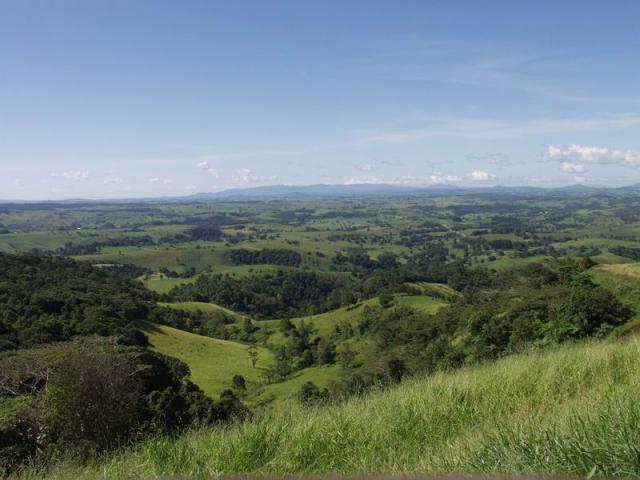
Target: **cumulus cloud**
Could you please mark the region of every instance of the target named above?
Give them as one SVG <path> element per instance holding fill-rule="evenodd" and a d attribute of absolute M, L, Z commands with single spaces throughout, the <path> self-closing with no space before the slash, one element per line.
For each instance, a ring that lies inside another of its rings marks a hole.
<path fill-rule="evenodd" d="M 357 169 L 364 172 L 369 172 L 375 169 L 375 165 L 371 163 L 365 162 L 366 163 L 362 163 L 356 166 Z"/>
<path fill-rule="evenodd" d="M 437 172 L 429 176 L 429 183 L 439 184 L 440 183 L 459 183 L 463 181 L 463 177 L 456 175 L 448 175 Z"/>
<path fill-rule="evenodd" d="M 251 170 L 247 168 L 242 168 L 237 171 L 236 177 L 240 180 L 245 183 L 258 183 L 272 181 L 276 180 L 278 176 L 270 175 L 266 176 L 257 174 Z"/>
<path fill-rule="evenodd" d="M 344 182 L 345 185 L 372 184 L 382 184 L 405 185 L 413 185 L 425 183 L 425 179 L 420 177 L 410 176 L 404 176 L 392 178 L 387 178 L 367 176 L 362 177 L 353 177 Z"/>
<path fill-rule="evenodd" d="M 159 177 L 153 177 L 148 180 L 148 184 L 151 185 L 158 185 L 162 184 L 165 185 L 171 183 L 171 181 L 167 179 Z"/>
<path fill-rule="evenodd" d="M 119 177 L 107 177 L 103 179 L 103 184 L 107 185 L 114 184 L 121 184 L 125 181 L 121 178 Z"/>
<path fill-rule="evenodd" d="M 218 177 L 218 172 L 216 168 L 210 165 L 211 164 L 207 161 L 201 161 L 197 163 L 197 167 L 206 172 L 213 177 L 216 178 Z"/>
<path fill-rule="evenodd" d="M 496 178 L 493 174 L 480 170 L 476 170 L 463 175 L 445 174 L 439 172 L 435 172 L 427 177 L 413 176 L 405 176 L 388 178 L 376 177 L 353 177 L 344 183 L 348 185 L 359 184 L 383 184 L 406 185 L 422 185 L 445 184 L 457 184 L 480 183 L 490 181 Z"/>
<path fill-rule="evenodd" d="M 52 173 L 51 175 L 54 177 L 61 177 L 67 180 L 77 182 L 84 181 L 88 180 L 89 176 L 89 172 L 84 170 L 71 170 L 60 173 Z"/>
<path fill-rule="evenodd" d="M 496 176 L 486 171 L 480 170 L 475 170 L 465 176 L 465 179 L 470 181 L 477 182 L 483 182 L 491 180 Z"/>
<path fill-rule="evenodd" d="M 581 166 L 585 163 L 591 164 L 610 165 L 618 165 L 628 167 L 640 167 L 640 151 L 634 150 L 611 149 L 606 147 L 586 146 L 576 144 L 572 144 L 568 148 L 564 149 L 551 145 L 548 148 L 548 155 L 550 159 L 558 161 L 562 163 L 563 171 L 566 171 L 564 164 L 572 164 L 575 166 Z M 571 173 L 581 173 L 577 170 L 571 170 Z"/>
<path fill-rule="evenodd" d="M 584 165 L 578 163 L 562 162 L 561 164 L 561 168 L 563 172 L 568 173 L 584 173 L 587 171 Z"/>

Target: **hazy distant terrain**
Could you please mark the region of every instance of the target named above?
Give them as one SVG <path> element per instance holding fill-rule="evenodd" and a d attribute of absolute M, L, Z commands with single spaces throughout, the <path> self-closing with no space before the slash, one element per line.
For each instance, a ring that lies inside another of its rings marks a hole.
<path fill-rule="evenodd" d="M 111 476 L 199 475 L 203 473 L 520 472 L 627 475 L 640 473 L 633 451 L 636 413 L 629 401 L 636 394 L 632 336 L 640 327 L 640 200 L 626 190 L 501 190 L 382 191 L 375 188 L 331 194 L 332 190 L 305 195 L 275 188 L 271 199 L 3 204 L 0 208 L 0 286 L 0 364 L 1 459 L 6 470 L 19 470 L 22 463 L 32 461 L 54 476 L 101 476 L 82 457 L 66 458 L 90 445 L 93 452 L 118 452 L 99 469 Z M 120 380 L 83 391 L 73 379 L 81 377 Z M 50 440 L 45 447 L 27 433 L 40 428 Z M 102 426 L 88 431 L 83 417 Z M 100 404 L 99 414 L 88 406 Z"/>

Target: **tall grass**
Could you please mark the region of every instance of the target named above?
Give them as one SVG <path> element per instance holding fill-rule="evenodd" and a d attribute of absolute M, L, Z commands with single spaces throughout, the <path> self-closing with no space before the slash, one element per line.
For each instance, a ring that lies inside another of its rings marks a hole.
<path fill-rule="evenodd" d="M 475 472 L 640 475 L 640 344 L 636 339 L 624 342 L 605 342 L 566 346 L 547 353 L 532 353 L 506 358 L 496 363 L 408 381 L 396 388 L 353 400 L 339 406 L 311 409 L 294 408 L 287 412 L 228 427 L 193 432 L 176 439 L 158 438 L 147 441 L 136 448 L 116 455 L 98 466 L 82 467 L 63 465 L 48 474 L 53 478 L 100 478 L 155 477 L 168 475 L 201 477 L 227 473 L 416 473 Z"/>

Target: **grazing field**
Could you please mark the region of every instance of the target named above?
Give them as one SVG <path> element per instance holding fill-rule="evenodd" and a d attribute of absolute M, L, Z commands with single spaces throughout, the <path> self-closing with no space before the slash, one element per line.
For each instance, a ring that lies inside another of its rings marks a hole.
<path fill-rule="evenodd" d="M 341 367 L 337 365 L 327 365 L 306 368 L 293 373 L 290 377 L 285 380 L 269 384 L 259 388 L 255 393 L 250 393 L 248 397 L 254 405 L 262 409 L 265 409 L 270 412 L 288 410 L 292 408 L 296 408 L 298 404 L 298 394 L 303 384 L 307 382 L 312 382 L 320 388 L 327 388 L 332 381 L 339 380 L 343 374 Z"/>
<path fill-rule="evenodd" d="M 361 318 L 364 308 L 368 306 L 371 307 L 380 305 L 380 300 L 376 297 L 362 301 L 350 306 L 336 309 L 325 313 L 303 317 L 294 318 L 290 321 L 296 325 L 304 323 L 312 327 L 314 335 L 325 336 L 331 334 L 337 326 L 344 323 L 354 325 Z M 447 302 L 433 297 L 429 295 L 407 295 L 399 294 L 393 296 L 396 305 L 404 306 L 416 309 L 425 313 L 432 314 L 436 312 L 442 307 L 447 305 Z M 281 320 L 257 321 L 258 324 L 267 328 L 271 334 L 268 341 L 275 344 L 280 344 L 283 340 L 282 335 L 277 331 Z"/>
<path fill-rule="evenodd" d="M 621 264 L 614 264 L 602 265 L 599 269 L 605 272 L 615 275 L 625 277 L 631 280 L 640 281 L 640 263 L 625 263 Z"/>
<path fill-rule="evenodd" d="M 447 305 L 447 302 L 432 297 L 428 295 L 395 295 L 395 300 L 399 305 L 404 306 L 429 314 L 434 314 L 441 308 Z"/>
<path fill-rule="evenodd" d="M 412 379 L 397 387 L 353 399 L 341 405 L 316 408 L 294 408 L 248 423 L 193 432 L 180 438 L 155 438 L 122 455 L 117 454 L 100 465 L 82 468 L 66 465 L 53 470 L 47 478 L 152 478 L 254 473 L 279 475 L 283 474 L 380 473 L 390 474 L 469 473 L 604 475 L 635 476 L 640 474 L 640 461 L 637 454 L 640 431 L 640 406 L 636 400 L 640 394 L 640 344 L 636 339 L 624 342 L 587 343 L 561 347 L 546 353 L 520 354 L 486 366 L 469 367 L 453 373 L 441 373 L 425 379 Z"/>
<path fill-rule="evenodd" d="M 595 282 L 611 291 L 619 298 L 630 308 L 634 311 L 634 315 L 628 322 L 617 329 L 616 332 L 619 335 L 625 335 L 640 331 L 640 263 L 628 263 L 630 264 L 601 265 L 593 269 L 591 275 Z"/>
<path fill-rule="evenodd" d="M 173 278 L 167 277 L 161 274 L 155 274 L 146 278 L 141 278 L 141 280 L 147 288 L 161 294 L 166 294 L 173 288 L 180 285 L 191 283 L 195 281 L 196 277 L 188 278 Z"/>
<path fill-rule="evenodd" d="M 259 359 L 256 368 L 252 367 L 250 358 L 247 352 L 247 346 L 239 343 L 204 337 L 165 326 L 148 324 L 145 329 L 153 348 L 161 353 L 175 357 L 185 362 L 190 368 L 192 381 L 198 385 L 208 396 L 217 397 L 224 389 L 231 388 L 233 375 L 239 374 L 246 378 L 249 388 L 253 388 L 260 383 L 262 374 L 266 368 L 272 364 L 273 358 L 272 354 L 268 349 L 258 348 Z"/>
<path fill-rule="evenodd" d="M 244 318 L 244 316 L 224 307 L 215 304 L 202 302 L 173 302 L 172 303 L 160 302 L 159 305 L 187 312 L 194 312 L 213 313 L 222 312 L 238 320 Z"/>

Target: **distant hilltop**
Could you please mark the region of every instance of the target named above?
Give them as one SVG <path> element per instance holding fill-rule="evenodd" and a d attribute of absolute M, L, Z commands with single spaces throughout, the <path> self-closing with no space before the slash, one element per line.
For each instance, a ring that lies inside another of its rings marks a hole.
<path fill-rule="evenodd" d="M 561 194 L 577 194 L 598 193 L 640 194 L 640 184 L 621 187 L 595 187 L 578 184 L 569 186 L 559 187 L 505 186 L 475 187 L 464 187 L 445 184 L 438 184 L 426 186 L 383 184 L 370 184 L 364 183 L 351 185 L 332 185 L 328 184 L 306 185 L 282 185 L 262 186 L 246 188 L 235 188 L 213 193 L 200 193 L 180 198 L 184 200 L 204 201 L 211 200 L 231 200 L 277 198 L 312 197 L 336 197 L 359 196 L 393 195 L 464 194 L 470 193 L 530 195 Z"/>
<path fill-rule="evenodd" d="M 332 198 L 375 196 L 420 196 L 475 195 L 530 196 L 602 194 L 619 195 L 640 195 L 640 184 L 618 187 L 604 187 L 586 186 L 581 184 L 559 187 L 509 186 L 459 186 L 447 184 L 436 184 L 427 186 L 364 183 L 351 185 L 337 184 L 293 185 L 276 185 L 226 189 L 218 192 L 205 192 L 184 196 L 173 196 L 138 198 L 86 199 L 42 200 L 22 200 L 0 199 L 0 204 L 36 204 L 49 203 L 60 204 L 126 203 L 155 202 L 226 201 L 259 200 L 285 198 L 311 198 L 315 197 Z"/>

